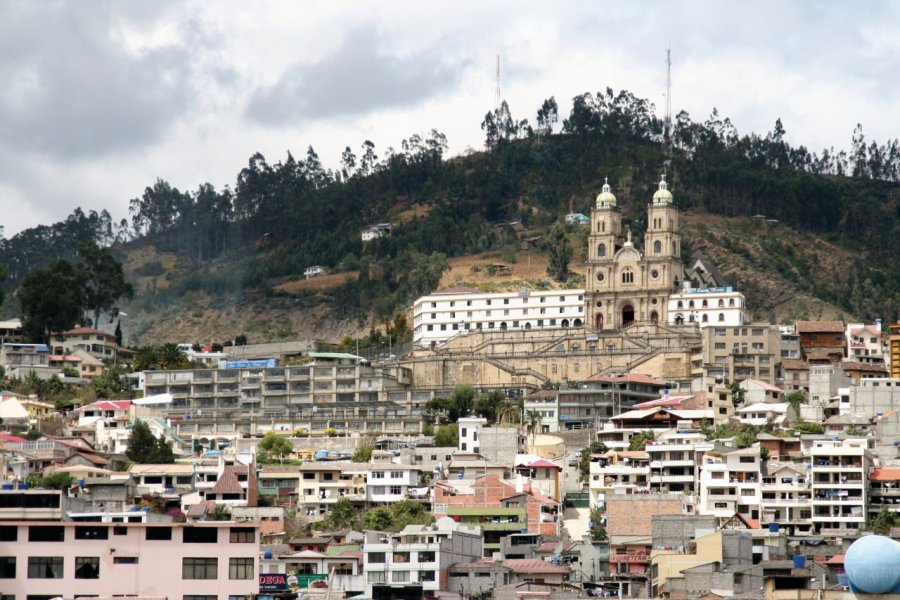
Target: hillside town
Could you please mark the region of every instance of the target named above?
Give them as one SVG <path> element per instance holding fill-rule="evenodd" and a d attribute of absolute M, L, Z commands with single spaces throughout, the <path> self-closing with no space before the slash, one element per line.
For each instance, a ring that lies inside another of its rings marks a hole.
<path fill-rule="evenodd" d="M 590 215 L 571 224 L 589 230 L 584 288 L 488 292 L 470 287 L 440 289 L 416 299 L 410 311 L 411 341 L 366 357 L 309 340 L 214 347 L 183 343 L 176 348 L 190 367 L 135 369 L 136 355 L 113 333 L 85 326 L 52 333 L 47 344 L 25 343 L 18 319 L 0 322 L 0 362 L 6 378 L 82 385 L 123 366 L 131 392 L 64 407 L 31 395 L 0 390 L 0 599 L 122 597 L 203 599 L 298 598 L 309 600 L 565 600 L 579 598 L 843 598 L 854 592 L 898 592 L 898 581 L 864 582 L 853 575 L 854 554 L 894 556 L 898 550 L 885 535 L 900 535 L 900 324 L 805 320 L 777 324 L 754 319 L 743 294 L 702 256 L 683 262 L 678 210 L 664 176 L 647 202 L 646 231 L 638 241 L 626 225 L 609 181 L 595 198 Z M 381 223 L 361 232 L 366 243 L 391 234 L 392 225 Z"/>

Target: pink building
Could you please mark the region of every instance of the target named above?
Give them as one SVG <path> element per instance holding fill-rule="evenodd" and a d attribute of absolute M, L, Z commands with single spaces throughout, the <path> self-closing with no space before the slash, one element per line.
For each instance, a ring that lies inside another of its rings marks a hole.
<path fill-rule="evenodd" d="M 0 523 L 0 587 L 4 599 L 20 600 L 57 597 L 118 596 L 134 595 L 199 600 L 241 600 L 259 591 L 258 574 L 258 528 L 252 524 L 225 522 L 208 522 L 187 524 L 167 523 L 125 523 L 23 521 Z"/>

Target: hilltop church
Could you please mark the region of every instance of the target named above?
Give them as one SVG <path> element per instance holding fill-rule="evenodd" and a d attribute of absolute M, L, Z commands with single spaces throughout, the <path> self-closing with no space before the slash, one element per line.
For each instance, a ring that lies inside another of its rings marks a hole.
<path fill-rule="evenodd" d="M 607 180 L 597 198 L 591 216 L 588 259 L 586 264 L 585 303 L 587 323 L 599 330 L 617 330 L 636 322 L 668 322 L 667 301 L 672 293 L 680 290 L 685 278 L 681 255 L 681 238 L 679 232 L 679 214 L 664 176 L 648 207 L 647 224 L 643 251 L 634 246 L 629 227 L 623 232 L 621 214 Z"/>

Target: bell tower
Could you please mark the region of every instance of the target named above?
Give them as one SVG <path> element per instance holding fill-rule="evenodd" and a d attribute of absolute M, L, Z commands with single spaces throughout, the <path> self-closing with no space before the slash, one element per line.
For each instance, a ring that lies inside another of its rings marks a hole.
<path fill-rule="evenodd" d="M 607 178 L 596 200 L 595 206 L 591 212 L 591 218 L 586 276 L 586 316 L 589 326 L 602 330 L 606 324 L 604 321 L 602 301 L 596 296 L 611 289 L 613 285 L 614 258 L 617 252 L 624 244 L 622 232 L 621 217 L 616 198 L 612 192 Z"/>
<path fill-rule="evenodd" d="M 673 202 L 673 196 L 663 175 L 657 190 L 648 206 L 647 225 L 644 241 L 644 257 L 651 268 L 651 276 L 654 268 L 658 277 L 651 277 L 651 284 L 659 285 L 664 281 L 674 290 L 678 290 L 684 278 L 681 260 L 681 237 L 679 233 L 679 213 Z"/>

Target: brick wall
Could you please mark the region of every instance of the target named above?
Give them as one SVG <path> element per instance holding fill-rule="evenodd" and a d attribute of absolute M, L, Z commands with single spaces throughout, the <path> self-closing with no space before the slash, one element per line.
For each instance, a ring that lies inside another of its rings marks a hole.
<path fill-rule="evenodd" d="M 606 527 L 608 535 L 645 535 L 649 538 L 652 533 L 652 517 L 659 515 L 682 515 L 683 494 L 656 494 L 652 495 L 632 494 L 616 494 L 607 496 L 606 506 L 607 514 L 607 523 Z"/>

